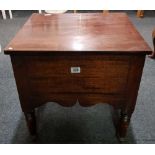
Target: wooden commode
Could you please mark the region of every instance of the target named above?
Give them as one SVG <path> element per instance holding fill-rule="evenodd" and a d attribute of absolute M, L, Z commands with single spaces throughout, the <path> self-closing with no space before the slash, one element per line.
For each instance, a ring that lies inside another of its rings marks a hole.
<path fill-rule="evenodd" d="M 98 13 L 89 13 L 73 14 L 68 13 L 64 14 L 51 15 L 37 14 L 33 14 L 24 25 L 5 49 L 5 53 L 10 55 L 22 109 L 26 117 L 26 120 L 31 134 L 36 134 L 36 123 L 34 110 L 47 102 L 52 101 L 56 102 L 64 106 L 73 106 L 78 99 L 80 106 L 90 106 L 99 103 L 107 103 L 111 105 L 116 109 L 121 109 L 121 114 L 119 120 L 116 126 L 116 133 L 121 138 L 125 137 L 131 116 L 134 110 L 136 102 L 146 54 L 151 54 L 151 50 L 144 40 L 134 27 L 125 13 L 110 13 L 106 14 Z"/>

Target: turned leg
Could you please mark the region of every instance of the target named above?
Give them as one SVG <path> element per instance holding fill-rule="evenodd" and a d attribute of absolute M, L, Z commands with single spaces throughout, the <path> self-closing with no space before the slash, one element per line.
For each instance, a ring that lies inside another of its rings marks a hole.
<path fill-rule="evenodd" d="M 122 111 L 121 112 L 120 117 L 118 121 L 118 123 L 116 127 L 116 132 L 118 133 L 116 133 L 118 137 L 118 138 L 120 141 L 124 141 L 127 133 L 128 127 L 130 122 L 131 114 L 128 114 Z"/>
<path fill-rule="evenodd" d="M 34 110 L 30 112 L 24 112 L 27 124 L 29 131 L 32 136 L 35 136 L 36 134 L 36 124 L 35 111 Z"/>

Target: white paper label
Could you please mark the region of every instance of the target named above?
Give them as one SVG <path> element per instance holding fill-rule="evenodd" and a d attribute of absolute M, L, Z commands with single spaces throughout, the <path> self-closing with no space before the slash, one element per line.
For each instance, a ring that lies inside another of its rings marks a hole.
<path fill-rule="evenodd" d="M 71 73 L 80 73 L 80 67 L 71 67 Z"/>

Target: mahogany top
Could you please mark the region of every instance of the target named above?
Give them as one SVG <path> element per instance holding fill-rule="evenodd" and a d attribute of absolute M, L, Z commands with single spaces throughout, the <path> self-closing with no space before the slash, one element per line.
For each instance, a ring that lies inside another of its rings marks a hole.
<path fill-rule="evenodd" d="M 101 13 L 89 13 L 73 14 L 69 13 L 63 14 L 56 14 L 52 15 L 46 14 L 40 14 L 34 13 L 28 20 L 5 49 L 5 54 L 18 53 L 28 53 L 33 52 L 38 53 L 43 52 L 41 53 L 52 52 L 62 52 L 67 51 L 72 52 L 81 51 L 85 51 L 114 52 L 112 53 L 119 52 L 133 53 L 137 52 L 141 53 L 150 54 L 151 50 L 150 48 L 138 32 L 130 21 L 128 17 L 125 13 L 109 13 L 105 15 Z"/>

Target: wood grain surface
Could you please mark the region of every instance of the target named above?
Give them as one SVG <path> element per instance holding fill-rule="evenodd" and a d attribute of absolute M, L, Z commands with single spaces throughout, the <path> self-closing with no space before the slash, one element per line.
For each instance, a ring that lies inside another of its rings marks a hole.
<path fill-rule="evenodd" d="M 105 15 L 101 13 L 86 13 L 76 14 L 66 13 L 68 14 L 54 15 L 38 14 L 34 13 L 29 19 L 18 33 L 5 49 L 5 53 L 31 53 L 32 51 L 36 53 L 41 53 L 65 51 L 69 51 L 73 52 L 80 51 L 84 51 L 117 52 L 126 52 L 130 53 L 137 52 L 150 54 L 151 50 L 138 32 L 134 27 L 125 13 L 109 13 Z"/>

